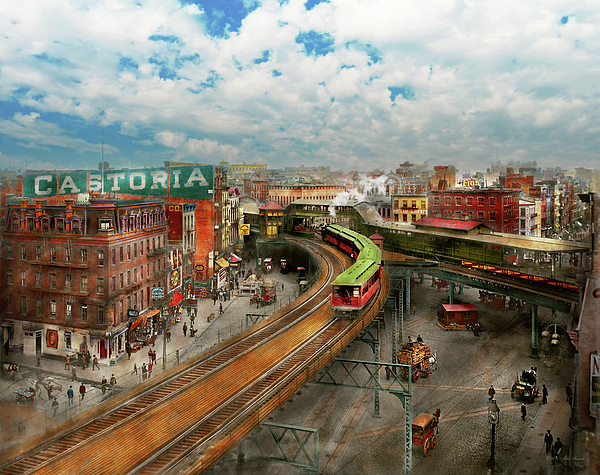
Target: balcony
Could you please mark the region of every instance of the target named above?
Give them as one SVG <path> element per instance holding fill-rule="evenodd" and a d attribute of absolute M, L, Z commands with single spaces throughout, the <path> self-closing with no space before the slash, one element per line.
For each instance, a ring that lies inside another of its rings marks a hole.
<path fill-rule="evenodd" d="M 166 253 L 168 249 L 167 246 L 162 246 L 164 247 L 158 247 L 147 251 L 147 256 L 153 256 L 161 254 Z"/>
<path fill-rule="evenodd" d="M 41 265 L 46 266 L 66 268 L 85 269 L 89 268 L 89 264 L 88 262 L 76 264 L 72 262 L 58 261 L 53 261 L 48 258 L 44 258 L 39 260 L 25 260 L 30 265 Z"/>

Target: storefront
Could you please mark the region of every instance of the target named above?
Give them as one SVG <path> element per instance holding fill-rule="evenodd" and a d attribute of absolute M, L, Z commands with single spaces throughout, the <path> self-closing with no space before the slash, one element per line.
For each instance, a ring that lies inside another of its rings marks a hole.
<path fill-rule="evenodd" d="M 136 352 L 145 345 L 148 345 L 151 341 L 152 336 L 157 328 L 157 320 L 160 314 L 159 310 L 153 309 L 144 314 L 131 319 L 129 323 L 128 341 L 132 352 Z"/>

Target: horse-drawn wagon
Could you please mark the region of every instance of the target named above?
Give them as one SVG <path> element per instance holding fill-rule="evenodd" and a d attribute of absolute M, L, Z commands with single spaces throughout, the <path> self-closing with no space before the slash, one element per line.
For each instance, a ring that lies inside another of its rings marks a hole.
<path fill-rule="evenodd" d="M 424 448 L 424 454 L 426 457 L 435 446 L 436 442 L 435 434 L 439 422 L 439 418 L 438 416 L 426 413 L 421 413 L 412 421 L 412 441 L 413 445 L 422 445 Z"/>
<path fill-rule="evenodd" d="M 429 345 L 421 342 L 410 342 L 402 344 L 397 356 L 397 362 L 400 364 L 410 365 L 412 368 L 412 378 L 413 382 L 417 382 L 422 376 L 426 378 L 429 376 L 432 366 L 435 362 L 435 356 L 432 356 Z M 406 369 L 401 373 L 401 377 L 406 378 L 408 377 L 408 369 Z"/>

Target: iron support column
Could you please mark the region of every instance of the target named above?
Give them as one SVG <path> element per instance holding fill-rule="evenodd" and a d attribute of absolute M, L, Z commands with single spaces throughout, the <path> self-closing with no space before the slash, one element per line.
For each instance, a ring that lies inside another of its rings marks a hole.
<path fill-rule="evenodd" d="M 377 338 L 374 345 L 375 360 L 376 364 L 380 362 L 380 323 L 378 319 L 376 328 L 377 330 Z M 373 418 L 380 418 L 380 396 L 378 388 L 374 395 L 374 411 Z M 380 385 L 380 371 L 377 371 L 377 387 L 381 386 Z"/>
<path fill-rule="evenodd" d="M 454 304 L 454 285 L 456 285 L 452 282 L 449 282 L 449 304 Z"/>
<path fill-rule="evenodd" d="M 392 338 L 392 354 L 391 361 L 392 363 L 396 363 L 397 356 L 397 332 L 398 334 L 397 325 L 397 313 L 394 309 L 394 311 L 392 311 L 392 329 L 393 333 Z"/>
<path fill-rule="evenodd" d="M 406 296 L 405 309 L 408 314 L 410 314 L 411 294 L 410 296 L 411 279 L 411 275 L 409 271 L 408 274 L 405 278 L 404 280 L 405 284 L 405 294 Z"/>
<path fill-rule="evenodd" d="M 538 318 L 537 320 L 538 314 L 538 304 L 532 304 L 532 346 L 531 357 L 538 358 Z"/>

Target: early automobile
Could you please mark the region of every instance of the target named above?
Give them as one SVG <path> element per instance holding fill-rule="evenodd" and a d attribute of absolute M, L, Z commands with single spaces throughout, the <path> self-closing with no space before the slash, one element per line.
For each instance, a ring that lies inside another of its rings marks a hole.
<path fill-rule="evenodd" d="M 532 368 L 528 371 L 523 371 L 513 384 L 511 390 L 511 397 L 527 400 L 529 402 L 533 402 L 534 398 L 538 396 L 539 391 L 537 387 L 537 381 L 536 368 Z"/>

